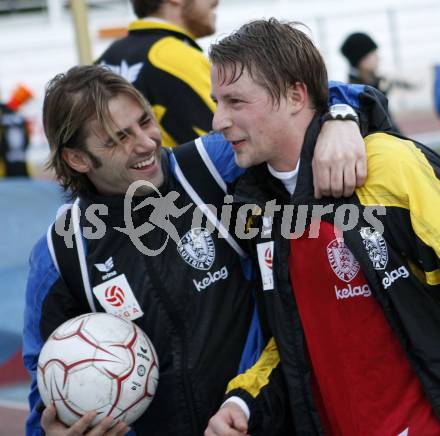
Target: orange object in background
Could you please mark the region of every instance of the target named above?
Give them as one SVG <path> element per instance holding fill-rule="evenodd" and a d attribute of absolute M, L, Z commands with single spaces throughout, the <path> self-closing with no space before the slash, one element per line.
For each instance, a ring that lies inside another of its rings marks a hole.
<path fill-rule="evenodd" d="M 100 39 L 118 39 L 124 37 L 128 34 L 128 30 L 127 27 L 105 27 L 100 29 L 99 30 L 98 34 Z"/>
<path fill-rule="evenodd" d="M 33 97 L 32 91 L 26 86 L 20 83 L 13 91 L 12 96 L 6 104 L 9 109 L 16 111 L 25 103 Z"/>

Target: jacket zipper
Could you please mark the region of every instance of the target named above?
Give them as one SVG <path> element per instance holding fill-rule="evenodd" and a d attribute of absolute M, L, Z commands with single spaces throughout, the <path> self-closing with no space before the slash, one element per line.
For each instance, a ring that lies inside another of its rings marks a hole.
<path fill-rule="evenodd" d="M 180 373 L 182 377 L 184 389 L 184 395 L 186 402 L 185 406 L 187 409 L 190 415 L 192 431 L 191 435 L 197 435 L 200 427 L 194 407 L 194 403 L 192 389 L 186 369 L 187 359 L 187 344 L 185 334 L 185 327 L 183 321 L 172 311 L 168 309 L 173 307 L 173 304 L 164 290 L 160 287 L 160 282 L 157 277 L 153 267 L 149 269 L 151 279 L 153 283 L 153 287 L 157 292 L 158 298 L 163 301 L 163 305 L 174 325 L 178 336 L 181 338 L 182 343 L 181 352 L 182 350 L 181 367 Z"/>

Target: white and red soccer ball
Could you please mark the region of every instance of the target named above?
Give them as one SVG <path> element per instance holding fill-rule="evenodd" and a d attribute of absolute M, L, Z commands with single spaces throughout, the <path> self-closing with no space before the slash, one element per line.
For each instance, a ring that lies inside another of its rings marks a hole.
<path fill-rule="evenodd" d="M 153 399 L 158 382 L 159 375 L 158 360 L 153 345 L 145 333 L 133 323 L 107 313 L 91 313 L 76 317 L 59 326 L 48 339 L 41 350 L 38 362 L 37 379 L 39 392 L 45 404 L 54 403 L 60 420 L 70 427 L 88 411 L 95 410 L 99 413 L 91 425 L 94 426 L 106 416 L 111 415 L 117 421 L 124 421 L 129 424 L 135 421 L 146 409 Z"/>

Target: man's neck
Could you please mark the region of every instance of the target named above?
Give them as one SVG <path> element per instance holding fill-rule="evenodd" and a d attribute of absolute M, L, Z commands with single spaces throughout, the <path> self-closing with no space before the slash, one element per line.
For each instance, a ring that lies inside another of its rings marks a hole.
<path fill-rule="evenodd" d="M 142 19 L 142 20 L 158 22 L 159 23 L 172 24 L 174 24 L 169 21 L 164 19 L 157 16 L 151 15 L 148 16 L 143 18 Z"/>
<path fill-rule="evenodd" d="M 275 171 L 282 172 L 294 171 L 296 169 L 304 142 L 306 131 L 314 116 L 315 111 L 309 110 L 305 110 L 295 116 L 295 121 L 285 132 L 283 144 L 279 144 L 279 151 L 275 157 L 267 162 Z"/>
<path fill-rule="evenodd" d="M 374 72 L 368 70 L 355 68 L 356 67 L 352 67 L 350 71 L 351 74 L 355 77 L 357 77 L 361 79 L 363 83 L 371 83 L 375 80 L 374 79 L 376 76 Z"/>
<path fill-rule="evenodd" d="M 159 8 L 159 10 L 149 16 L 148 18 L 154 19 L 167 22 L 181 28 L 188 34 L 192 35 L 192 32 L 188 29 L 186 24 L 182 17 L 182 12 L 181 7 L 176 6 L 173 4 L 166 2 Z"/>
<path fill-rule="evenodd" d="M 295 190 L 297 182 L 297 178 L 299 170 L 299 159 L 295 170 L 291 171 L 283 172 L 277 171 L 268 164 L 267 165 L 269 172 L 276 178 L 281 181 L 287 191 L 288 191 L 291 196 Z"/>

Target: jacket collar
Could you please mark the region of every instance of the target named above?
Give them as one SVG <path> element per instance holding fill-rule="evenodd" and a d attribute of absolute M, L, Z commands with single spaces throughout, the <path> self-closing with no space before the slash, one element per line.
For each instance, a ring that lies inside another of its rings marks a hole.
<path fill-rule="evenodd" d="M 320 129 L 320 115 L 317 114 L 312 120 L 307 129 L 305 136 L 303 145 L 300 156 L 300 163 L 296 188 L 293 194 L 292 198 L 295 203 L 301 200 L 309 200 L 314 198 L 312 163 L 317 139 Z"/>
<path fill-rule="evenodd" d="M 172 34 L 180 39 L 188 42 L 194 47 L 200 50 L 202 50 L 200 46 L 195 42 L 195 36 L 181 27 L 166 21 L 162 20 L 155 20 L 154 18 L 146 19 L 142 19 L 136 20 L 130 23 L 127 30 L 131 33 L 132 32 L 155 31 L 153 32 L 161 31 L 165 34 Z"/>

